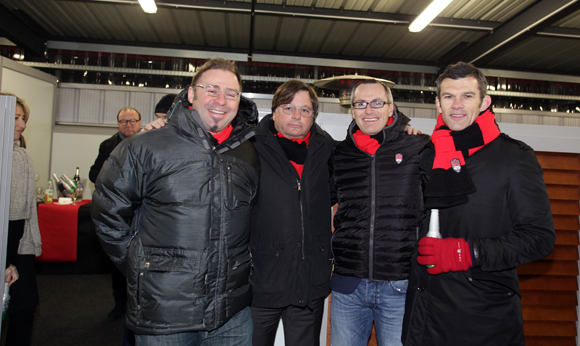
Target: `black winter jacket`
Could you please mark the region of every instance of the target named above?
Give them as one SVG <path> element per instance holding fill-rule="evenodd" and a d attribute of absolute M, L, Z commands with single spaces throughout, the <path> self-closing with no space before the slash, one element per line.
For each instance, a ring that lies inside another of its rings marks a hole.
<path fill-rule="evenodd" d="M 94 183 L 95 183 L 104 163 L 109 157 L 112 152 L 116 147 L 122 140 L 120 137 L 119 132 L 118 132 L 106 140 L 101 143 L 99 147 L 99 153 L 94 163 L 91 167 L 89 173 L 89 180 Z"/>
<path fill-rule="evenodd" d="M 311 306 L 312 301 L 326 296 L 329 292 L 329 284 L 332 264 L 330 248 L 331 226 L 331 212 L 328 161 L 336 142 L 314 122 L 301 179 L 269 128 L 272 115 L 268 115 L 260 121 L 256 129 L 254 145 L 260 157 L 261 171 L 257 204 L 252 211 L 251 244 L 253 263 L 252 279 L 253 289 L 253 306 L 273 308 L 292 306 Z"/>
<path fill-rule="evenodd" d="M 420 152 L 429 141 L 429 135 L 409 135 L 403 130 L 410 120 L 395 108 L 393 114 L 394 122 L 383 129 L 383 141 L 374 156 L 363 151 L 356 146 L 352 135 L 358 128 L 354 120 L 349 127 L 347 138 L 336 146 L 333 159 L 334 173 L 333 178 L 336 191 L 335 197 L 338 203 L 338 208 L 334 218 L 335 231 L 333 235 L 332 246 L 334 257 L 334 272 L 346 276 L 382 281 L 404 280 L 408 278 L 412 251 L 416 243 L 420 225 L 424 216 L 421 185 L 419 173 Z M 401 159 L 399 164 L 397 158 Z"/>
<path fill-rule="evenodd" d="M 477 192 L 468 195 L 468 203 L 439 210 L 440 220 L 440 231 L 443 237 L 471 239 L 478 245 L 480 267 L 471 268 L 466 272 L 452 272 L 436 275 L 427 274 L 426 267 L 417 264 L 415 255 L 408 289 L 402 341 L 405 346 L 504 345 L 524 345 L 524 339 L 519 284 L 516 267 L 547 256 L 554 248 L 555 234 L 550 205 L 540 166 L 531 148 L 524 143 L 502 135 L 466 159 L 466 165 Z M 422 177 L 428 181 L 433 163 L 434 151 L 431 145 L 421 165 Z M 427 219 L 421 236 L 425 236 L 429 223 Z"/>
<path fill-rule="evenodd" d="M 238 312 L 247 307 L 251 301 L 249 236 L 251 203 L 257 193 L 259 172 L 259 158 L 249 139 L 255 133 L 246 125 L 246 119 L 258 115 L 254 102 L 242 98 L 231 136 L 221 144 L 213 146 L 197 112 L 186 107 L 186 91 L 180 95 L 181 104 L 177 105 L 168 125 L 159 130 L 136 134 L 121 143 L 106 162 L 97 181 L 93 198 L 92 213 L 99 237 L 106 252 L 127 276 L 128 307 L 127 324 L 130 329 L 141 334 L 169 334 L 188 331 L 211 330 L 218 328 Z"/>

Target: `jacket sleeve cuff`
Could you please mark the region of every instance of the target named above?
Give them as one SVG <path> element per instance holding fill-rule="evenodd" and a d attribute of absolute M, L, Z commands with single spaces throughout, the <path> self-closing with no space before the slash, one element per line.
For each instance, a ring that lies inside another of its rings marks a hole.
<path fill-rule="evenodd" d="M 480 265 L 479 256 L 479 252 L 478 243 L 476 239 L 468 239 L 468 244 L 469 244 L 472 262 L 472 266 L 475 267 L 479 267 Z"/>

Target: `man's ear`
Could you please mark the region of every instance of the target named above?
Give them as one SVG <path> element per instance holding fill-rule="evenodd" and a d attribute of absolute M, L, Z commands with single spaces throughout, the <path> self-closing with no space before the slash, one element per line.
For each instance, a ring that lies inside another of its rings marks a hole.
<path fill-rule="evenodd" d="M 435 97 L 436 107 L 438 114 L 442 113 L 441 105 L 440 102 L 439 97 Z"/>
<path fill-rule="evenodd" d="M 488 95 L 486 95 L 483 100 L 480 109 L 480 111 L 483 111 L 487 109 L 491 105 L 492 101 L 491 97 Z"/>
<path fill-rule="evenodd" d="M 187 98 L 189 102 L 189 103 L 193 103 L 194 97 L 194 90 L 192 86 L 191 85 L 188 89 L 188 93 Z"/>

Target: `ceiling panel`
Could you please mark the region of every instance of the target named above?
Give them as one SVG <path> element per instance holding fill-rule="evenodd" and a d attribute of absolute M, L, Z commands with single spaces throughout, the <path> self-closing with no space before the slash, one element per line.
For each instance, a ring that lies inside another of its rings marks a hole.
<path fill-rule="evenodd" d="M 257 12 L 254 16 L 254 30 L 251 34 L 251 0 L 192 1 L 198 8 L 176 7 L 174 3 L 190 4 L 184 0 L 156 0 L 160 8 L 156 15 L 145 14 L 137 4 L 108 0 L 0 0 L 0 4 L 17 17 L 23 13 L 35 23 L 40 39 L 62 41 L 96 42 L 114 45 L 135 45 L 229 52 L 245 52 L 258 51 L 265 54 L 297 56 L 319 56 L 336 59 L 357 59 L 384 62 L 407 62 L 437 67 L 442 57 L 453 59 L 462 49 L 474 51 L 478 46 L 478 40 L 485 38 L 503 24 L 526 20 L 525 10 L 543 3 L 551 4 L 550 0 L 454 0 L 441 14 L 439 20 L 454 19 L 447 24 L 457 25 L 465 22 L 478 30 L 458 27 L 429 26 L 420 33 L 409 33 L 407 24 L 394 24 L 386 18 L 411 22 L 432 0 L 257 0 L 257 9 L 268 5 L 279 13 Z M 548 22 L 552 27 L 565 29 L 572 38 L 532 35 L 513 44 L 504 45 L 490 53 L 495 58 L 482 63 L 499 68 L 543 70 L 547 72 L 580 74 L 580 68 L 575 60 L 580 40 L 580 10 L 574 7 L 580 2 L 569 0 L 571 14 L 562 20 Z M 481 29 L 480 21 L 485 21 L 486 29 Z M 243 7 L 234 10 L 232 6 Z M 346 14 L 350 18 L 340 18 Z"/>

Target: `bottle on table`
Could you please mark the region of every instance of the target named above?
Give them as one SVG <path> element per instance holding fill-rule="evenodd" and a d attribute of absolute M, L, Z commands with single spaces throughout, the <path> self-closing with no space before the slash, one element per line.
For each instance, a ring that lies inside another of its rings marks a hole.
<path fill-rule="evenodd" d="M 47 182 L 47 186 L 44 192 L 44 203 L 47 204 L 52 204 L 53 202 L 54 192 L 53 188 L 52 179 L 49 178 Z"/>
<path fill-rule="evenodd" d="M 67 183 L 67 186 L 65 186 L 61 180 L 57 177 L 55 173 L 53 173 L 53 177 L 55 180 L 56 185 L 58 190 L 63 196 L 68 197 L 70 193 L 71 188 Z"/>
<path fill-rule="evenodd" d="M 79 167 L 76 167 L 76 168 L 75 174 L 73 178 L 74 184 L 75 182 L 78 186 L 78 184 L 80 180 L 79 169 Z"/>
<path fill-rule="evenodd" d="M 75 182 L 63 173 L 61 176 L 61 180 L 64 184 L 66 182 L 68 185 L 72 187 L 72 191 L 68 190 L 71 192 L 74 192 L 74 189 L 76 189 L 77 185 Z"/>

